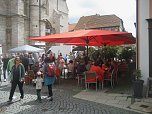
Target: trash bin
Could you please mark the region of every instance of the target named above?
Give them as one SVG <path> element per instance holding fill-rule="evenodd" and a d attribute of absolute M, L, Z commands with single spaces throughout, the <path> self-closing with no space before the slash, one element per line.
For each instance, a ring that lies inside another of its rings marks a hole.
<path fill-rule="evenodd" d="M 142 80 L 137 80 L 133 81 L 133 97 L 138 98 L 143 98 L 143 85 L 144 81 Z"/>

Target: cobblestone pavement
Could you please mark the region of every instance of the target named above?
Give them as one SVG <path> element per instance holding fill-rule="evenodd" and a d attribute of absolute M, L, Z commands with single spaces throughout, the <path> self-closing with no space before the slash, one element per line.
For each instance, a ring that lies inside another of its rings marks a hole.
<path fill-rule="evenodd" d="M 18 86 L 14 95 L 17 98 L 14 98 L 13 103 L 9 104 L 7 102 L 9 95 L 10 88 L 10 84 L 8 85 L 2 85 L 0 88 L 0 114 L 139 114 L 139 113 L 122 109 L 106 105 L 93 102 L 85 100 L 78 99 L 73 97 L 75 95 L 80 92 L 83 88 L 77 85 L 76 81 L 70 80 L 66 80 L 66 82 L 61 82 L 61 84 L 59 85 L 57 84 L 53 86 L 53 89 L 54 97 L 53 101 L 49 101 L 46 99 L 47 95 L 47 88 L 45 87 L 44 86 L 41 95 L 42 93 L 42 103 L 39 103 L 34 100 L 36 100 L 36 96 L 35 87 L 34 87 L 31 85 L 24 85 L 24 89 L 25 95 L 24 99 L 20 101 L 19 99 L 20 95 L 18 91 Z"/>

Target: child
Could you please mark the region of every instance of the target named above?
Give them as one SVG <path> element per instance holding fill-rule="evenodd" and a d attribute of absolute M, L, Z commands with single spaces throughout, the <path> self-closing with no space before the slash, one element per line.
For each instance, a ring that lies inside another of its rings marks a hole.
<path fill-rule="evenodd" d="M 38 73 L 37 71 L 37 77 L 35 81 L 36 85 L 37 98 L 37 102 L 38 100 L 41 104 L 41 94 L 42 84 L 43 80 L 41 76 L 43 74 L 39 71 Z"/>

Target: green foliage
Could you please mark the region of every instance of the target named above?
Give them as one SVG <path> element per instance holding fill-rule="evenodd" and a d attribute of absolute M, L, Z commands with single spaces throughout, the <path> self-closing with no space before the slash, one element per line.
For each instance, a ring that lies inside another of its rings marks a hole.
<path fill-rule="evenodd" d="M 113 58 L 117 56 L 117 53 L 118 47 L 115 47 L 105 46 L 103 47 L 99 47 L 97 51 L 96 49 L 93 54 L 92 52 L 92 55 L 91 55 L 94 61 L 95 60 L 98 58 L 99 60 L 103 60 L 104 58 L 104 60 Z"/>
<path fill-rule="evenodd" d="M 118 48 L 116 47 L 104 46 L 103 48 L 102 46 L 101 52 L 100 50 L 101 56 L 103 59 L 110 59 L 118 56 L 117 55 Z"/>
<path fill-rule="evenodd" d="M 119 48 L 118 55 L 120 59 L 132 59 L 135 54 L 135 50 L 131 47 L 126 47 L 122 48 Z"/>
<path fill-rule="evenodd" d="M 89 47 L 88 50 L 88 55 L 90 59 L 93 59 L 93 57 L 92 57 L 94 52 L 97 50 L 95 47 Z"/>
<path fill-rule="evenodd" d="M 135 78 L 135 80 L 140 80 L 142 76 L 141 71 L 140 69 L 136 69 L 135 71 L 134 69 L 133 75 Z"/>

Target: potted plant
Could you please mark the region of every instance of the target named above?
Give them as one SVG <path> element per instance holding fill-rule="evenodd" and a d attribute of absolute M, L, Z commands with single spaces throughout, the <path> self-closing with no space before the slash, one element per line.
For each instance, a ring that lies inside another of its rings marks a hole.
<path fill-rule="evenodd" d="M 143 96 L 143 85 L 144 81 L 142 80 L 141 79 L 142 76 L 141 71 L 140 69 L 135 69 L 137 70 L 134 70 L 133 74 L 134 78 L 133 85 L 133 96 L 136 98 L 142 98 Z"/>

